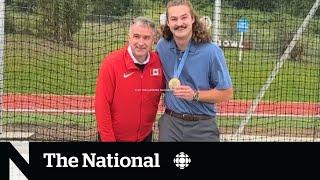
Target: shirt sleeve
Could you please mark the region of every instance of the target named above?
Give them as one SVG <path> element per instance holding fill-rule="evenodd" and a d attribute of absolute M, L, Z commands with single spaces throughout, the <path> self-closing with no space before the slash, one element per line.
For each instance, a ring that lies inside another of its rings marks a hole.
<path fill-rule="evenodd" d="M 228 89 L 232 87 L 232 83 L 228 68 L 226 62 L 225 57 L 221 48 L 213 44 L 214 49 L 212 50 L 210 50 L 211 57 L 212 63 L 211 61 L 210 76 L 210 85 L 212 88 L 221 89 Z"/>
<path fill-rule="evenodd" d="M 114 134 L 112 123 L 112 118 L 110 110 L 110 106 L 112 103 L 113 96 L 114 94 L 115 82 L 115 78 L 111 63 L 108 63 L 108 58 L 107 56 L 104 60 L 102 65 L 100 69 L 97 81 L 95 97 L 95 111 L 98 131 L 102 142 L 115 142 L 116 140 Z"/>

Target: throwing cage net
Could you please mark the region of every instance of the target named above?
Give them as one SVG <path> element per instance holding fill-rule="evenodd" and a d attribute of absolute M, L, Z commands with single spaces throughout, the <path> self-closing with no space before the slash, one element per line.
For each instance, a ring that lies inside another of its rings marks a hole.
<path fill-rule="evenodd" d="M 121 47 L 126 43 L 129 23 L 134 17 L 143 15 L 151 18 L 159 25 L 160 17 L 165 11 L 167 1 L 163 0 L 94 0 L 90 1 L 80 0 L 9 0 L 0 10 L 2 25 L 1 41 L 0 84 L 1 97 L 0 138 L 6 140 L 55 141 L 97 141 L 97 131 L 94 110 L 94 95 L 96 79 L 101 61 L 106 54 Z M 192 1 L 194 6 L 200 17 L 207 23 L 216 43 L 224 50 L 234 87 L 234 99 L 217 105 L 218 111 L 218 122 L 222 141 L 320 141 L 320 50 L 319 0 L 307 0 L 302 2 L 297 0 L 263 1 L 228 0 L 222 1 L 202 0 L 204 1 Z M 154 127 L 154 142 L 158 139 L 157 120 Z M 157 118 L 163 114 L 164 105 L 160 103 Z"/>

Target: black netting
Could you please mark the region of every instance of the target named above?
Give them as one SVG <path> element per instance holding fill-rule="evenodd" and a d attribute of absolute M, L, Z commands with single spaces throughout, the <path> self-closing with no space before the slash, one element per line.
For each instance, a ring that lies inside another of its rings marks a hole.
<path fill-rule="evenodd" d="M 159 25 L 159 15 L 165 12 L 165 0 L 94 0 L 90 1 L 82 0 L 11 0 L 6 2 L 5 13 L 4 57 L 1 66 L 3 70 L 0 127 L 2 139 L 49 141 L 97 141 L 97 133 L 94 112 L 94 91 L 99 66 L 103 57 L 108 53 L 123 46 L 127 39 L 129 21 L 134 17 L 143 15 L 150 17 Z M 211 21 L 210 30 L 225 54 L 235 90 L 233 100 L 217 105 L 219 110 L 218 121 L 223 140 L 250 141 L 318 141 L 320 137 L 320 39 L 319 10 L 312 16 L 306 18 L 317 1 L 313 0 L 301 1 L 296 0 L 264 1 L 226 0 L 218 4 L 213 0 L 192 1 L 200 17 L 207 16 Z M 249 24 L 243 29 L 238 26 L 240 22 Z M 155 125 L 154 139 L 157 140 L 157 125 Z M 159 116 L 163 111 L 163 105 L 159 104 Z M 305 26 L 300 34 L 299 29 L 305 22 Z M 217 10 L 222 12 L 218 15 L 214 14 Z M 294 48 L 288 48 L 290 44 L 294 44 Z M 220 17 L 218 22 L 215 18 Z"/>

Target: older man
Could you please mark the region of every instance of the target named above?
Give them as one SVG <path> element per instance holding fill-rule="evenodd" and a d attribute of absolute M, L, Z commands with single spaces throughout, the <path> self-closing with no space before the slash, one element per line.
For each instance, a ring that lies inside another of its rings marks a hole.
<path fill-rule="evenodd" d="M 143 17 L 138 17 L 131 22 L 129 33 L 129 43 L 119 50 L 113 52 L 106 56 L 101 66 L 97 82 L 96 91 L 96 106 L 95 106 L 98 131 L 102 142 L 132 142 L 151 141 L 152 133 L 152 126 L 155 120 L 160 97 L 164 84 L 164 78 L 162 72 L 162 67 L 158 55 L 151 51 L 156 32 L 155 25 L 151 20 Z"/>

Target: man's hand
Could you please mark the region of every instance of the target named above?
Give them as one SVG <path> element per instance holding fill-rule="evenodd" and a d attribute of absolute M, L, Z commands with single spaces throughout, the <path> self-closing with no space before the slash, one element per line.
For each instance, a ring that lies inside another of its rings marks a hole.
<path fill-rule="evenodd" d="M 182 85 L 178 87 L 176 87 L 173 91 L 173 93 L 176 97 L 184 99 L 190 101 L 192 101 L 194 96 L 195 92 L 191 87 L 187 86 L 182 86 Z"/>
<path fill-rule="evenodd" d="M 205 103 L 220 103 L 226 101 L 227 101 L 232 98 L 233 94 L 233 89 L 231 86 L 230 88 L 222 90 L 214 89 L 207 90 L 203 90 L 199 91 L 199 96 L 200 100 L 198 101 Z M 196 91 L 194 91 L 191 87 L 187 86 L 179 86 L 173 90 L 173 93 L 176 97 L 184 99 L 190 101 L 194 100 L 194 98 Z"/>

